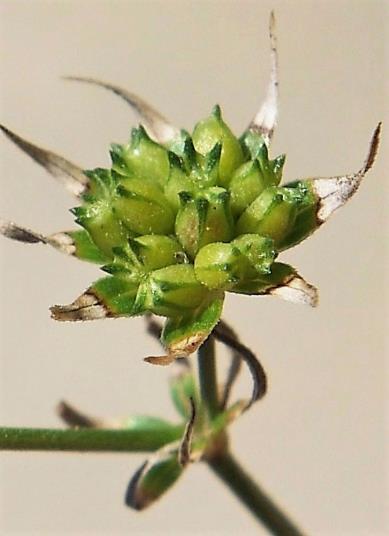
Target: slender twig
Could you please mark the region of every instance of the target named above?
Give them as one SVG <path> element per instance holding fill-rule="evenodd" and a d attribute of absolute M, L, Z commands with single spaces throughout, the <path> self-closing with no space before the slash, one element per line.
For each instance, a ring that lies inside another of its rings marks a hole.
<path fill-rule="evenodd" d="M 0 427 L 0 450 L 20 450 L 61 451 L 75 451 L 124 452 L 153 451 L 181 438 L 184 430 L 183 426 L 179 425 L 163 431 L 159 429 L 139 430 L 110 430 L 81 428 L 64 430 L 58 429 L 40 429 Z"/>
<path fill-rule="evenodd" d="M 251 478 L 243 469 L 230 453 L 225 452 L 207 462 L 214 472 L 229 488 L 262 524 L 266 526 L 271 533 L 278 536 L 303 536 L 303 534 L 277 505 L 273 501 Z"/>
<path fill-rule="evenodd" d="M 215 341 L 212 334 L 208 338 L 198 350 L 198 359 L 199 375 L 200 389 L 202 401 L 210 419 L 214 418 L 217 414 L 219 410 L 218 394 L 215 357 Z"/>

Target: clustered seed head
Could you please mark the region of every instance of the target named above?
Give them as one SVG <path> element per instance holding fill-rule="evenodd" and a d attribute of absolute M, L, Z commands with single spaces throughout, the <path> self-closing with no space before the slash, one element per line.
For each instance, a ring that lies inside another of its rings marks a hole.
<path fill-rule="evenodd" d="M 223 120 L 219 106 L 215 106 L 210 116 L 196 125 L 192 135 L 184 131 L 165 146 L 153 141 L 142 126 L 134 129 L 129 145 L 111 145 L 112 168 L 87 171 L 90 186 L 83 196 L 83 205 L 73 209 L 77 223 L 84 227 L 104 263 L 102 269 L 111 275 L 96 282 L 90 289 L 111 316 L 153 313 L 174 319 L 199 315 L 217 304 L 217 318 L 224 291 L 248 294 L 263 294 L 285 283 L 296 274 L 288 265 L 275 262 L 278 252 L 299 242 L 316 228 L 315 210 L 318 200 L 305 180 L 280 188 L 285 155 L 269 160 L 267 145 L 262 136 L 250 129 L 238 140 Z"/>
<path fill-rule="evenodd" d="M 85 171 L 56 154 L 33 145 L 2 126 L 4 133 L 23 150 L 55 176 L 64 177 L 65 187 L 82 200 L 82 204 L 72 210 L 82 230 L 54 234 L 48 237 L 0 220 L 0 232 L 10 238 L 25 242 L 50 244 L 63 252 L 100 265 L 109 275 L 97 281 L 70 305 L 51 307 L 55 320 L 86 320 L 153 313 L 167 318 L 162 337 L 168 355 L 148 360 L 165 365 L 175 358 L 191 354 L 206 339 L 220 319 L 225 292 L 255 295 L 271 294 L 293 302 L 317 305 L 317 291 L 290 266 L 276 261 L 278 253 L 299 243 L 312 233 L 355 193 L 362 179 L 373 163 L 379 142 L 380 124 L 375 130 L 365 164 L 357 173 L 337 177 L 299 180 L 280 187 L 285 155 L 270 159 L 268 152 L 277 117 L 277 63 L 273 16 L 270 17 L 270 32 L 272 67 L 267 99 L 241 137 L 237 138 L 223 120 L 219 106 L 215 106 L 210 116 L 196 125 L 192 134 L 175 128 L 159 113 L 137 96 L 115 86 L 86 78 L 72 79 L 101 86 L 113 91 L 138 110 L 148 131 L 141 125 L 133 130 L 129 145 L 111 145 L 112 168 Z"/>

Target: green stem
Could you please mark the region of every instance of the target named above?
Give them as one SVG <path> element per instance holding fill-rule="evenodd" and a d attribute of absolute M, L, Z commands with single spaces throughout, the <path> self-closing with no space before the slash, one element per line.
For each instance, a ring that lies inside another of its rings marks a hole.
<path fill-rule="evenodd" d="M 243 469 L 230 453 L 224 452 L 213 458 L 208 461 L 209 466 L 261 523 L 265 525 L 272 534 L 279 536 L 303 536 L 303 534 L 288 518 L 273 501 L 251 478 Z"/>
<path fill-rule="evenodd" d="M 169 430 L 151 429 L 146 432 L 142 430 L 114 430 L 92 429 L 70 429 L 66 430 L 56 429 L 41 429 L 19 428 L 0 427 L 0 450 L 10 450 L 73 451 L 84 452 L 88 451 L 103 452 L 128 452 L 153 451 L 162 447 L 166 444 L 181 438 L 183 431 L 183 426 L 178 426 Z"/>
<path fill-rule="evenodd" d="M 201 398 L 210 418 L 214 418 L 219 413 L 219 407 L 217 383 L 215 356 L 215 339 L 211 334 L 208 338 L 198 350 L 198 361 L 199 375 Z"/>

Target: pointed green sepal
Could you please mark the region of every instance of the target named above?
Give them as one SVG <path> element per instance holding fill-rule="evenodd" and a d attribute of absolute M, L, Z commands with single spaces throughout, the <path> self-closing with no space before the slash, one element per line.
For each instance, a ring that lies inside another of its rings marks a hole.
<path fill-rule="evenodd" d="M 183 149 L 183 159 L 185 163 L 187 171 L 189 172 L 192 168 L 196 168 L 198 164 L 196 151 L 194 146 L 192 138 L 189 136 L 187 136 L 184 142 Z"/>
<path fill-rule="evenodd" d="M 283 169 L 285 162 L 286 158 L 286 154 L 282 154 L 277 157 L 274 160 L 270 161 L 271 166 L 273 175 L 274 175 L 274 184 L 277 185 L 281 182 Z"/>
<path fill-rule="evenodd" d="M 175 168 L 182 171 L 185 171 L 185 167 L 182 158 L 172 151 L 168 151 L 168 157 L 170 169 Z"/>
<path fill-rule="evenodd" d="M 171 207 L 172 207 L 175 213 L 179 210 L 181 203 L 181 193 L 186 192 L 190 194 L 195 194 L 195 187 L 193 182 L 189 176 L 179 167 L 175 166 L 171 166 L 169 176 L 166 184 L 164 188 L 164 194 Z"/>
<path fill-rule="evenodd" d="M 129 148 L 123 145 L 114 143 L 110 145 L 110 155 L 112 163 L 112 170 L 119 176 L 123 176 L 127 177 L 133 174 L 129 168 L 126 161 L 125 156 L 126 151 Z"/>
<path fill-rule="evenodd" d="M 92 170 L 85 170 L 84 173 L 89 179 L 89 187 L 87 192 L 83 196 L 84 201 L 89 201 L 91 196 L 96 199 L 108 199 L 113 191 L 115 184 L 115 182 L 112 176 L 110 169 L 101 168 L 97 168 Z"/>
<path fill-rule="evenodd" d="M 215 175 L 215 184 L 218 177 L 218 173 L 223 145 L 219 141 L 208 153 L 205 158 L 205 173 L 208 175 Z"/>

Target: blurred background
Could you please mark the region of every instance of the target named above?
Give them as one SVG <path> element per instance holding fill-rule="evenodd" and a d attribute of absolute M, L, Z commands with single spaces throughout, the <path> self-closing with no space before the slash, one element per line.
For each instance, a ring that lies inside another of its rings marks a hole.
<path fill-rule="evenodd" d="M 108 165 L 108 143 L 126 141 L 137 118 L 122 100 L 101 89 L 62 81 L 61 75 L 94 76 L 128 88 L 150 101 L 179 126 L 189 129 L 219 102 L 227 122 L 239 133 L 246 127 L 264 96 L 269 72 L 268 19 L 271 8 L 276 10 L 280 60 L 281 111 L 272 154 L 287 153 L 285 181 L 303 177 L 326 176 L 357 171 L 365 158 L 371 133 L 385 112 L 385 42 L 387 38 L 388 4 L 383 0 L 249 1 L 195 0 L 101 1 L 1 0 L 1 121 L 21 135 L 88 168 Z M 384 137 L 377 161 L 355 198 L 311 239 L 281 256 L 321 290 L 321 304 L 316 311 L 272 298 L 227 297 L 224 317 L 260 356 L 269 376 L 269 395 L 232 427 L 233 448 L 251 474 L 283 505 L 308 533 L 320 536 L 375 536 L 389 534 L 385 513 L 388 460 L 385 444 L 388 386 L 385 382 L 385 251 L 388 236 L 384 212 L 388 165 Z M 26 246 L 3 239 L 0 243 L 0 348 L 1 360 L 0 419 L 5 426 L 61 427 L 53 408 L 62 397 L 91 414 L 108 416 L 147 413 L 176 418 L 166 389 L 169 370 L 147 365 L 141 358 L 159 351 L 157 343 L 146 336 L 142 319 L 59 325 L 49 318 L 48 307 L 55 303 L 69 303 L 99 275 L 99 270 L 41 246 Z M 141 455 L 89 454 L 1 453 L 1 534 L 85 534 L 182 535 L 265 534 L 216 478 L 201 464 L 192 467 L 167 496 L 141 515 L 125 508 L 123 499 L 128 480 L 145 458 Z M 0 212 L 3 217 L 44 233 L 71 228 L 73 199 L 39 167 L 4 138 L 0 140 L 1 172 Z M 252 387 L 245 372 L 235 394 L 244 394 Z M 219 361 L 222 371 L 228 363 L 228 355 L 220 348 Z"/>

